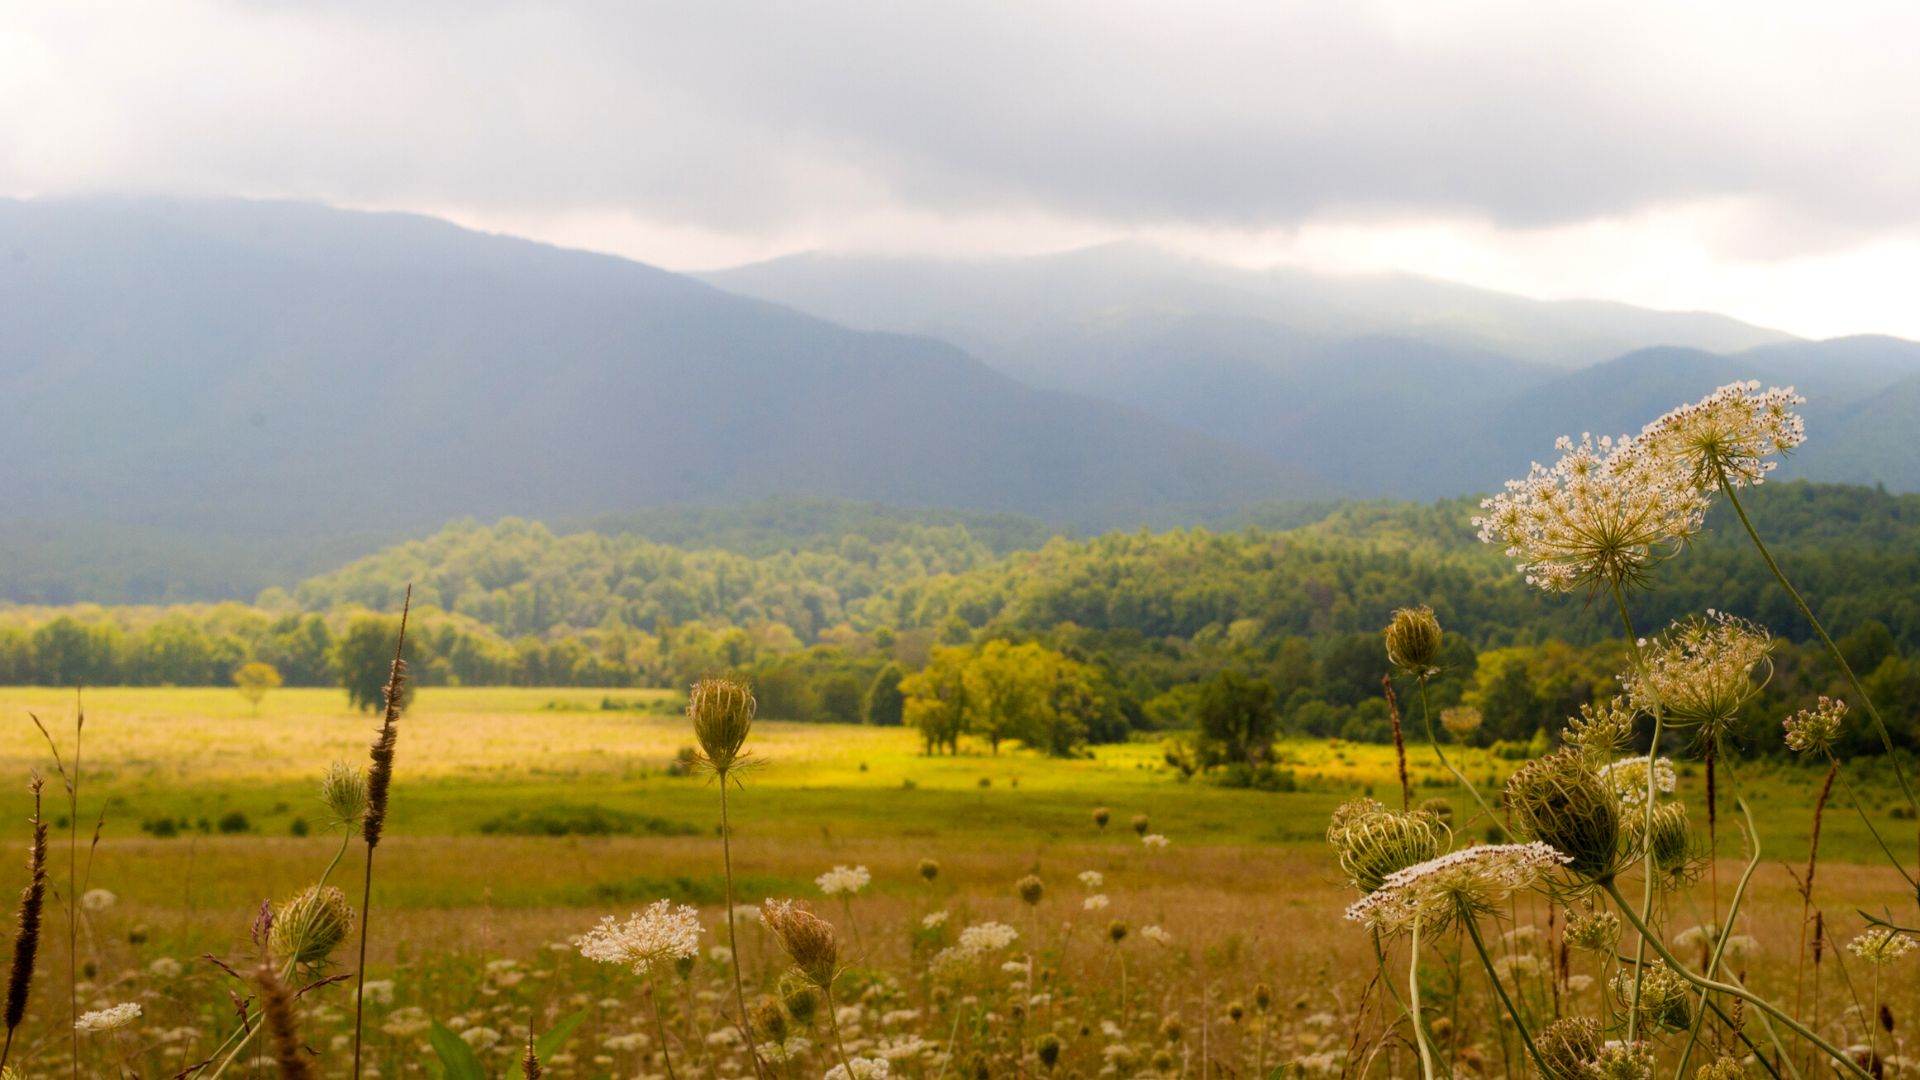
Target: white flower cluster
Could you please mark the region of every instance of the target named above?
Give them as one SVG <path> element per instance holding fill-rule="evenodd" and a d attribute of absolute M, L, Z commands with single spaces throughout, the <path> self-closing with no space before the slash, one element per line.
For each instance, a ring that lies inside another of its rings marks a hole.
<path fill-rule="evenodd" d="M 104 1009 L 84 1013 L 75 1021 L 74 1028 L 82 1032 L 102 1032 L 115 1030 L 126 1027 L 142 1015 L 142 1007 L 138 1003 L 127 1002 Z"/>
<path fill-rule="evenodd" d="M 1907 934 L 1888 927 L 1876 926 L 1853 938 L 1848 945 L 1848 949 L 1863 960 L 1878 965 L 1890 963 L 1901 958 L 1916 947 L 1915 939 Z"/>
<path fill-rule="evenodd" d="M 1104 877 L 1101 872 L 1094 870 L 1086 870 L 1078 874 L 1078 879 L 1084 887 L 1090 890 L 1096 890 L 1104 886 Z"/>
<path fill-rule="evenodd" d="M 653 903 L 643 912 L 635 913 L 624 922 L 618 922 L 611 916 L 604 917 L 599 926 L 582 936 L 577 943 L 581 955 L 591 960 L 628 965 L 636 975 L 645 976 L 658 967 L 698 955 L 701 928 L 695 908 L 682 905 L 676 909 L 667 899 Z"/>
<path fill-rule="evenodd" d="M 1727 482 L 1736 487 L 1759 484 L 1777 465 L 1770 455 L 1787 453 L 1805 441 L 1804 420 L 1792 409 L 1806 402 L 1791 387 L 1760 390 L 1761 383 L 1752 380 L 1724 385 L 1696 403 L 1679 407 L 1644 427 L 1640 439 L 1654 456 L 1688 472 L 1696 485 L 1706 489 L 1718 487 L 1723 470 Z"/>
<path fill-rule="evenodd" d="M 837 1064 L 827 1071 L 824 1080 L 889 1080 L 891 1064 L 885 1057 L 853 1057 L 845 1064 Z"/>
<path fill-rule="evenodd" d="M 1668 722 L 1681 725 L 1708 725 L 1717 729 L 1731 720 L 1743 704 L 1760 690 L 1753 680 L 1754 670 L 1764 664 L 1771 673 L 1771 633 L 1749 621 L 1709 609 L 1706 618 L 1691 618 L 1674 623 L 1638 666 L 1620 677 L 1635 708 L 1648 712 L 1661 708 Z"/>
<path fill-rule="evenodd" d="M 1347 919 L 1389 931 L 1444 925 L 1463 911 L 1487 910 L 1514 892 L 1537 884 L 1549 870 L 1568 863 L 1570 859 L 1543 842 L 1534 841 L 1522 844 L 1483 845 L 1457 850 L 1390 874 L 1379 889 L 1346 908 Z"/>
<path fill-rule="evenodd" d="M 829 871 L 816 878 L 816 883 L 825 895 L 830 896 L 843 893 L 851 895 L 858 892 L 869 884 L 872 878 L 865 865 L 852 867 L 836 865 Z"/>
<path fill-rule="evenodd" d="M 1010 946 L 1019 936 L 1018 931 L 1010 925 L 991 921 L 967 927 L 961 931 L 958 941 L 961 948 L 979 951 L 992 951 Z"/>
<path fill-rule="evenodd" d="M 1086 897 L 1083 901 L 1083 910 L 1090 911 L 1099 911 L 1109 906 L 1109 898 L 1103 894 L 1096 894 Z"/>
<path fill-rule="evenodd" d="M 1144 847 L 1154 850 L 1164 849 L 1169 846 L 1170 841 L 1166 836 L 1159 834 L 1147 834 L 1141 837 L 1141 841 Z"/>
<path fill-rule="evenodd" d="M 1601 767 L 1597 772 L 1597 777 L 1620 801 L 1623 807 L 1630 808 L 1644 807 L 1648 791 L 1647 756 L 1621 759 Z M 1653 784 L 1656 794 L 1672 794 L 1676 786 L 1676 770 L 1671 760 L 1663 757 L 1653 762 Z"/>
<path fill-rule="evenodd" d="M 1173 940 L 1171 934 L 1158 925 L 1149 925 L 1142 928 L 1140 932 L 1142 937 L 1160 946 L 1170 946 Z"/>
<path fill-rule="evenodd" d="M 1674 553 L 1702 527 L 1707 500 L 1703 490 L 1686 475 L 1665 467 L 1633 439 L 1604 437 L 1597 442 L 1588 434 L 1577 445 L 1564 436 L 1555 444 L 1564 454 L 1551 469 L 1535 462 L 1526 478 L 1507 482 L 1506 491 L 1482 501 L 1483 515 L 1472 519 L 1482 541 L 1502 543 L 1530 584 L 1558 593 L 1584 586 L 1603 588 L 1638 581 L 1653 563 Z"/>

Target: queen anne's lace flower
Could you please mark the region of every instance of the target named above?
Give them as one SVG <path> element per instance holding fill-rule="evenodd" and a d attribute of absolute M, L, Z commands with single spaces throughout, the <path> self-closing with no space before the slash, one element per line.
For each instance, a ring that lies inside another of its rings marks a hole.
<path fill-rule="evenodd" d="M 1645 426 L 1639 439 L 1652 457 L 1662 461 L 1700 488 L 1717 488 L 1723 471 L 1727 482 L 1736 487 L 1758 484 L 1778 465 L 1770 456 L 1789 452 L 1805 441 L 1804 420 L 1792 410 L 1806 401 L 1791 388 L 1771 388 L 1761 393 L 1758 380 L 1724 385 L 1696 403 L 1681 406 Z"/>
<path fill-rule="evenodd" d="M 1784 722 L 1786 746 L 1799 753 L 1830 753 L 1848 709 L 1844 701 L 1821 696 L 1813 709 L 1802 709 Z"/>
<path fill-rule="evenodd" d="M 848 867 L 841 865 L 837 865 L 829 871 L 816 878 L 816 883 L 825 895 L 834 895 L 844 893 L 851 895 L 858 892 L 870 883 L 872 877 L 865 866 Z"/>
<path fill-rule="evenodd" d="M 1172 938 L 1171 934 L 1158 925 L 1148 925 L 1140 929 L 1141 936 L 1147 940 L 1161 946 L 1168 946 L 1172 944 Z"/>
<path fill-rule="evenodd" d="M 1596 774 L 1602 782 L 1619 800 L 1624 808 L 1637 808 L 1645 806 L 1648 792 L 1648 757 L 1643 756 L 1623 759 L 1601 767 Z M 1676 772 L 1671 759 L 1659 758 L 1653 761 L 1653 786 L 1656 794 L 1671 794 L 1676 788 Z"/>
<path fill-rule="evenodd" d="M 1149 849 L 1163 849 L 1169 846 L 1170 842 L 1166 836 L 1159 834 L 1148 834 L 1141 837 L 1142 845 Z"/>
<path fill-rule="evenodd" d="M 1083 901 L 1083 910 L 1090 911 L 1099 911 L 1109 906 L 1109 898 L 1103 894 L 1096 894 L 1086 897 Z"/>
<path fill-rule="evenodd" d="M 1504 492 L 1481 502 L 1486 513 L 1473 519 L 1482 541 L 1504 543 L 1507 554 L 1516 560 L 1529 583 L 1550 591 L 1565 592 L 1583 586 L 1598 589 L 1641 582 L 1651 564 L 1673 554 L 1702 527 L 1707 500 L 1699 485 L 1671 469 L 1664 469 L 1631 439 L 1583 436 L 1579 444 L 1564 436 L 1555 444 L 1564 454 L 1551 469 L 1535 463 L 1526 479 L 1509 481 Z"/>
<path fill-rule="evenodd" d="M 142 1015 L 142 1007 L 138 1003 L 127 1002 L 104 1009 L 84 1013 L 75 1021 L 74 1028 L 82 1032 L 102 1032 L 116 1030 L 127 1026 Z"/>
<path fill-rule="evenodd" d="M 1104 877 L 1101 872 L 1094 870 L 1086 870 L 1078 874 L 1078 879 L 1085 888 L 1092 890 L 1101 888 L 1104 883 Z"/>
<path fill-rule="evenodd" d="M 1877 965 L 1891 963 L 1916 948 L 1915 938 L 1907 934 L 1888 927 L 1875 926 L 1857 936 L 1849 942 L 1848 949 L 1863 960 Z"/>
<path fill-rule="evenodd" d="M 998 922 L 988 922 L 964 928 L 957 939 L 961 948 L 979 951 L 991 951 L 1007 947 L 1018 939 L 1019 933 L 1014 927 Z"/>
<path fill-rule="evenodd" d="M 853 1057 L 845 1064 L 837 1064 L 826 1072 L 824 1080 L 888 1080 L 890 1073 L 890 1063 L 885 1057 Z"/>
<path fill-rule="evenodd" d="M 1762 665 L 1770 676 L 1772 639 L 1768 632 L 1752 622 L 1710 610 L 1705 619 L 1693 618 L 1674 623 L 1657 647 L 1648 651 L 1641 664 L 1621 677 L 1633 705 L 1646 712 L 1658 707 L 1669 724 L 1702 726 L 1717 729 L 1731 721 L 1741 706 L 1759 690 L 1752 676 Z"/>
<path fill-rule="evenodd" d="M 1348 907 L 1345 917 L 1385 931 L 1409 930 L 1416 925 L 1428 930 L 1443 928 L 1464 913 L 1470 916 L 1490 911 L 1513 892 L 1536 885 L 1550 869 L 1567 864 L 1569 858 L 1540 841 L 1521 844 L 1484 845 L 1458 850 L 1393 873 L 1378 889 Z"/>
<path fill-rule="evenodd" d="M 702 929 L 695 909 L 685 905 L 675 908 L 668 900 L 660 900 L 623 922 L 618 922 L 611 916 L 604 917 L 599 926 L 582 936 L 578 943 L 579 952 L 588 959 L 628 965 L 636 975 L 646 976 L 659 967 L 669 966 L 676 961 L 697 956 Z"/>

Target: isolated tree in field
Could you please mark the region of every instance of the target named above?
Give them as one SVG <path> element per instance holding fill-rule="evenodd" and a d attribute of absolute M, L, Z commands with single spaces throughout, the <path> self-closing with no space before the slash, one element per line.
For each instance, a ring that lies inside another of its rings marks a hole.
<path fill-rule="evenodd" d="M 1269 757 L 1276 727 L 1275 690 L 1269 682 L 1227 669 L 1202 687 L 1197 704 L 1197 722 L 1203 748 L 1203 762 L 1207 764 L 1230 763 L 1254 764 Z"/>
<path fill-rule="evenodd" d="M 267 693 L 283 684 L 281 673 L 272 665 L 261 661 L 251 661 L 233 672 L 233 681 L 236 689 L 250 704 L 253 714 L 257 715 L 260 703 Z"/>
<path fill-rule="evenodd" d="M 333 647 L 333 666 L 354 707 L 370 712 L 385 707 L 385 688 L 391 674 L 393 647 L 400 625 L 398 619 L 363 614 L 355 618 Z M 403 705 L 412 698 L 412 683 L 408 682 Z"/>
<path fill-rule="evenodd" d="M 900 684 L 905 675 L 898 663 L 889 663 L 876 677 L 869 689 L 865 705 L 865 721 L 871 726 L 901 726 L 904 721 L 905 695 L 901 692 Z"/>
<path fill-rule="evenodd" d="M 904 721 L 920 731 L 925 752 L 930 755 L 944 747 L 950 753 L 957 753 L 958 738 L 967 728 L 969 709 L 966 669 L 968 649 L 937 646 L 932 649 L 926 668 L 905 678 L 899 686 L 905 697 L 903 711 Z"/>

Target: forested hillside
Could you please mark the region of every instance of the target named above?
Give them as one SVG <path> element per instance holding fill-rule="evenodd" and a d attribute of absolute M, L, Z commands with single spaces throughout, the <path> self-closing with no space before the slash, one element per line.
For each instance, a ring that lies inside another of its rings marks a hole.
<path fill-rule="evenodd" d="M 1031 644 L 1053 655 L 993 654 L 1090 685 L 1085 731 L 1096 738 L 1191 722 L 1194 689 L 1233 672 L 1267 681 L 1284 722 L 1304 731 L 1372 739 L 1384 733 L 1379 630 L 1395 607 L 1429 603 L 1451 634 L 1442 702 L 1473 701 L 1488 712 L 1487 737 L 1522 739 L 1608 688 L 1621 663 L 1618 622 L 1609 607 L 1525 588 L 1500 551 L 1474 539 L 1469 499 L 1426 505 L 1357 503 L 1303 528 L 1116 533 L 999 553 L 961 524 L 929 524 L 875 510 L 785 507 L 749 530 L 723 515 L 737 550 L 664 544 L 632 533 L 558 532 L 531 521 L 461 522 L 242 606 L 0 609 L 0 682 L 223 683 L 241 662 L 265 660 L 295 684 L 334 684 L 386 634 L 408 583 L 414 586 L 414 668 L 422 684 L 677 686 L 718 670 L 746 672 L 758 681 L 771 714 L 858 721 L 870 716 L 877 683 L 891 686 L 956 648 L 973 657 L 992 642 Z M 1850 633 L 1862 667 L 1898 687 L 1887 698 L 1907 731 L 1920 704 L 1920 664 L 1900 659 L 1920 646 L 1920 496 L 1792 482 L 1755 491 L 1754 520 L 1831 625 Z M 1832 681 L 1821 655 L 1798 647 L 1810 634 L 1741 535 L 1716 513 L 1708 533 L 1657 575 L 1632 612 L 1643 633 L 1712 607 L 1757 619 L 1782 638 L 1771 702 Z M 833 536 L 820 527 L 844 515 L 870 531 Z"/>

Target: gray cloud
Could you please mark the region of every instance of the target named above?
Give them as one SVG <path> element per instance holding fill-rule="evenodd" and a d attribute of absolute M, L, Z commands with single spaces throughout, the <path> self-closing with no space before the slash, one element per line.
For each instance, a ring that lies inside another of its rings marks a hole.
<path fill-rule="evenodd" d="M 1718 237 L 1732 250 L 1794 253 L 1920 222 L 1920 82 L 1904 55 L 1920 19 L 1901 6 L 1819 10 L 1810 5 L 1548 5 L 1533 3 L 1172 4 L 1147 2 L 867 4 L 816 1 L 800 4 L 180 4 L 165 9 L 42 5 L 0 17 L 0 189 L 29 192 L 135 188 L 293 195 L 351 202 L 553 212 L 606 209 L 723 232 L 759 232 L 891 206 L 932 214 L 1041 213 L 1138 225 L 1276 228 L 1323 216 L 1406 218 L 1459 215 L 1520 227 L 1561 224 L 1693 201 L 1738 197 L 1765 209 L 1754 223 L 1791 222 L 1779 235 Z"/>

